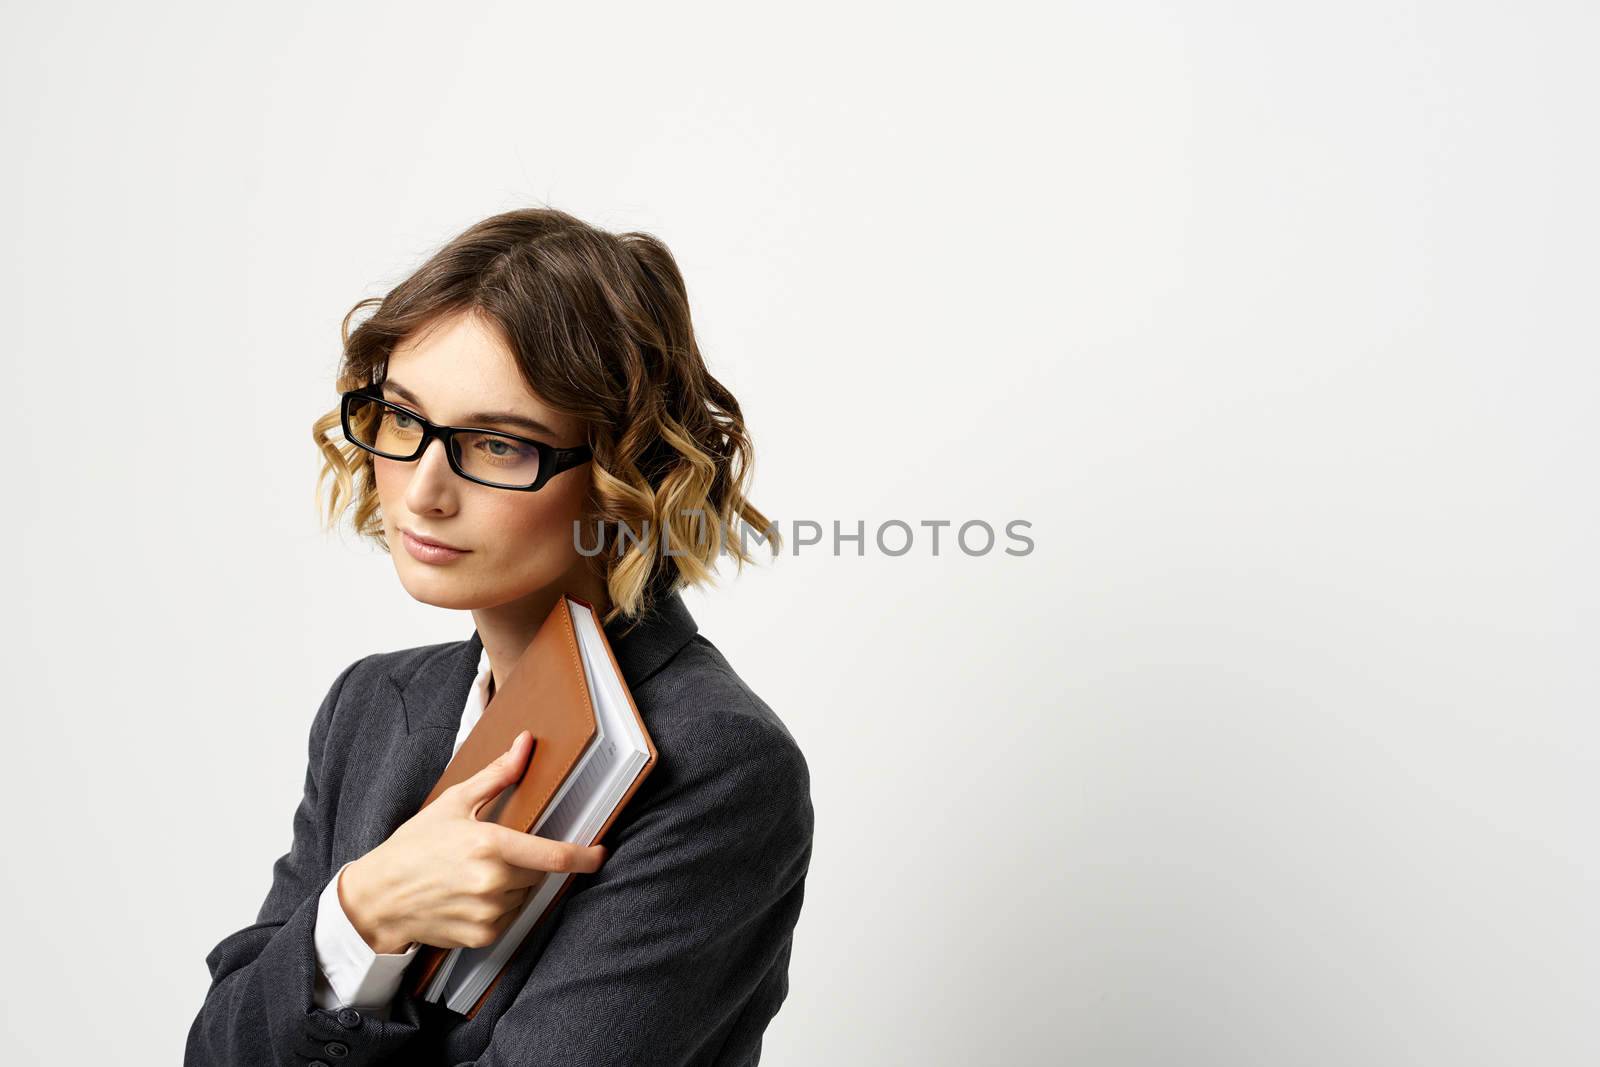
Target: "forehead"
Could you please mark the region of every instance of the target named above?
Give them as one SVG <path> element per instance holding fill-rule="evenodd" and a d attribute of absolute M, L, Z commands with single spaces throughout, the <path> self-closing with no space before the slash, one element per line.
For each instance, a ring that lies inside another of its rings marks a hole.
<path fill-rule="evenodd" d="M 407 387 L 428 410 L 424 413 L 436 421 L 451 422 L 463 413 L 490 410 L 519 413 L 565 431 L 571 423 L 530 390 L 518 363 L 493 326 L 471 313 L 461 312 L 437 321 L 398 344 L 388 357 L 385 376 Z"/>

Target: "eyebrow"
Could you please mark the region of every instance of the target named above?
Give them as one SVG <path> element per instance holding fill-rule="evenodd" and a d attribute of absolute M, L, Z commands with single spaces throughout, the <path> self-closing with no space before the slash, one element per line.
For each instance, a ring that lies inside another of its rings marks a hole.
<path fill-rule="evenodd" d="M 463 417 L 465 424 L 472 425 L 491 423 L 497 423 L 514 426 L 530 432 L 556 436 L 556 431 L 542 422 L 527 416 L 511 412 L 475 412 Z M 420 408 L 425 407 L 417 396 L 399 383 L 386 379 L 382 384 L 383 388 L 391 390 L 402 399 Z"/>

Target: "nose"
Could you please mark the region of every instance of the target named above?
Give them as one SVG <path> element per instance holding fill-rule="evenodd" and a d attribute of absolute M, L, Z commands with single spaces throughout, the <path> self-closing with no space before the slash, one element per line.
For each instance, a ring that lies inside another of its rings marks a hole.
<path fill-rule="evenodd" d="M 406 506 L 413 514 L 436 513 L 453 505 L 453 496 L 457 479 L 449 464 L 443 440 L 434 440 L 429 442 L 422 455 L 411 464 L 413 469 L 406 493 Z"/>

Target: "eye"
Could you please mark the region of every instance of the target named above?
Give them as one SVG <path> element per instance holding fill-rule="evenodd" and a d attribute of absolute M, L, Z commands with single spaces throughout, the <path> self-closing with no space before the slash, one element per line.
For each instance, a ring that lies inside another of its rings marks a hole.
<path fill-rule="evenodd" d="M 521 458 L 532 454 L 535 450 L 504 438 L 490 437 L 479 438 L 478 446 L 492 458 L 498 459 L 511 458 Z"/>

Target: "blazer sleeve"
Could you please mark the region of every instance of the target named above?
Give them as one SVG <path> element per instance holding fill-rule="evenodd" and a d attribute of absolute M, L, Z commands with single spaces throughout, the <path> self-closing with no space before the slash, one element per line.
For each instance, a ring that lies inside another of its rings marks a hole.
<path fill-rule="evenodd" d="M 271 886 L 253 924 L 224 938 L 205 958 L 212 979 L 204 1001 L 187 1035 L 184 1067 L 243 1067 L 335 1059 L 344 1067 L 377 1063 L 416 1032 L 420 1024 L 414 1010 L 393 1022 L 349 1008 L 325 1010 L 314 1001 L 317 970 L 314 938 L 319 897 L 332 872 L 330 868 L 331 796 L 323 790 L 325 750 L 344 686 L 362 659 L 342 670 L 321 704 L 311 727 L 303 795 L 294 813 L 291 849 L 274 862 Z"/>
<path fill-rule="evenodd" d="M 710 717 L 701 749 L 717 753 L 704 759 L 680 757 L 673 774 L 663 774 L 663 788 L 651 792 L 649 778 L 636 801 L 652 794 L 635 818 L 620 821 L 605 864 L 573 886 L 547 922 L 554 924 L 541 954 L 512 1003 L 499 1018 L 477 1067 L 583 1065 L 698 1065 L 724 1062 L 724 1048 L 750 1054 L 759 1050 L 760 1036 L 788 993 L 787 967 L 812 847 L 813 817 L 806 761 L 790 736 L 762 721 L 746 717 Z"/>

